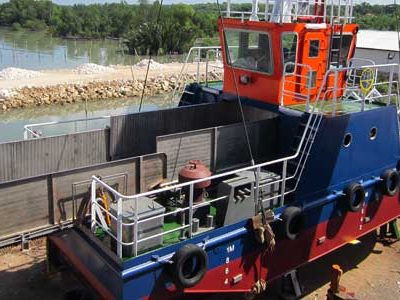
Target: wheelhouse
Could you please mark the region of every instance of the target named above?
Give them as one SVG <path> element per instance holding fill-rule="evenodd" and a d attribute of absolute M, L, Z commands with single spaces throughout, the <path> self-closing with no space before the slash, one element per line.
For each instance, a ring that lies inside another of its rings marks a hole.
<path fill-rule="evenodd" d="M 331 5 L 326 8 L 323 1 L 316 1 L 312 5 L 307 1 L 306 5 L 299 6 L 297 1 L 284 1 L 291 9 L 287 8 L 285 12 L 280 6 L 282 1 L 266 1 L 272 3 L 270 11 L 267 4 L 266 12 L 260 16 L 252 14 L 246 19 L 244 15 L 237 12 L 227 12 L 227 17 L 219 19 L 219 29 L 224 62 L 224 92 L 276 105 L 291 105 L 304 103 L 307 99 L 311 102 L 315 101 L 327 71 L 334 68 L 346 67 L 353 56 L 355 49 L 358 26 L 354 24 L 348 24 L 352 19 L 348 16 L 341 16 L 340 12 L 349 8 L 345 5 Z M 338 87 L 344 86 L 344 74 L 339 75 Z M 329 11 L 338 15 L 328 16 Z M 314 14 L 305 14 L 304 11 L 310 11 Z M 327 84 L 334 84 L 333 81 Z"/>

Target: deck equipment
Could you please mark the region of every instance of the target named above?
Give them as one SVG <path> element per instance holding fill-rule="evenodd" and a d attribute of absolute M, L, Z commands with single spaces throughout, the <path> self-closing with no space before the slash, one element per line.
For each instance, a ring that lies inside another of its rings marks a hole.
<path fill-rule="evenodd" d="M 102 299 L 177 299 L 182 296 L 200 293 L 260 293 L 269 282 L 374 230 L 400 216 L 399 179 L 400 158 L 398 64 L 379 65 L 353 58 L 359 26 L 353 23 L 353 0 L 266 0 L 265 11 L 261 12 L 255 0 L 251 12 L 232 11 L 228 0 L 227 10 L 218 20 L 221 47 L 198 47 L 190 49 L 190 55 L 196 54 L 198 66 L 198 81 L 189 84 L 179 81 L 173 99 L 189 113 L 208 105 L 218 107 L 223 104 L 235 109 L 219 113 L 214 119 L 240 115 L 240 122 L 222 127 L 189 127 L 207 116 L 197 117 L 177 128 L 178 119 L 147 119 L 148 137 L 139 139 L 130 149 L 143 146 L 166 154 L 165 177 L 128 193 L 123 188 L 91 174 L 90 212 L 74 228 L 51 235 L 49 239 L 49 260 L 51 264 L 67 263 L 91 286 Z M 201 81 L 200 67 L 205 65 L 207 71 L 214 60 L 222 59 L 224 81 L 220 82 Z M 151 122 L 163 122 L 171 126 L 171 132 L 158 137 Z M 137 168 L 130 171 L 136 182 L 142 182 L 143 175 L 152 178 L 150 169 Z M 99 188 L 110 194 L 114 200 L 108 206 L 96 196 Z M 193 161 L 179 173 L 182 167 L 192 160 L 201 160 L 204 165 Z M 130 128 L 128 117 L 121 128 Z"/>

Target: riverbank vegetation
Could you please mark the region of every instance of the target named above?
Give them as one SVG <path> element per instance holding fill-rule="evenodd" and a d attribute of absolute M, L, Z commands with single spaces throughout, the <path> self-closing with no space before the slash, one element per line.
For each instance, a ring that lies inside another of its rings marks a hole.
<path fill-rule="evenodd" d="M 138 5 L 129 5 L 122 0 L 121 3 L 107 4 L 63 6 L 54 4 L 47 0 L 13 0 L 0 5 L 0 26 L 8 26 L 16 30 L 23 28 L 34 30 L 48 30 L 52 35 L 67 38 L 82 38 L 89 39 L 112 38 L 124 39 L 130 53 L 144 54 L 150 52 L 154 54 L 177 53 L 186 52 L 194 43 L 196 38 L 202 38 L 205 44 L 211 43 L 217 35 L 217 27 L 216 20 L 218 16 L 218 10 L 215 3 L 187 5 L 183 4 L 171 5 L 163 5 L 158 25 L 156 22 L 159 9 L 159 2 L 148 4 L 145 0 L 141 0 Z M 362 29 L 396 30 L 395 6 L 373 5 L 363 3 L 356 6 L 354 11 L 356 18 Z M 250 10 L 252 4 L 233 4 L 232 10 Z M 396 6 L 399 13 L 400 6 Z"/>

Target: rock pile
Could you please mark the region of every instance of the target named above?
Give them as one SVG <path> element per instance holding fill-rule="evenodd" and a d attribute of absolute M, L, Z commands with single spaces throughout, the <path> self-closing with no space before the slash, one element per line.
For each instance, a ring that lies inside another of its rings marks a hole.
<path fill-rule="evenodd" d="M 65 104 L 83 101 L 91 101 L 107 99 L 133 97 L 140 96 L 142 92 L 144 83 L 143 80 L 115 80 L 111 81 L 94 81 L 83 84 L 62 84 L 53 86 L 39 87 L 26 87 L 18 89 L 12 91 L 8 91 L 7 97 L 0 96 L 0 109 L 7 110 L 14 108 L 20 108 L 28 106 L 37 106 L 55 104 Z M 161 76 L 149 79 L 145 91 L 145 95 L 154 95 L 173 91 L 179 84 L 179 80 L 177 75 L 172 75 L 167 77 Z M 184 76 L 182 81 L 187 83 L 195 81 L 197 79 L 195 74 L 189 74 Z M 208 80 L 219 80 L 223 77 L 221 73 L 210 72 Z M 205 80 L 205 75 L 201 74 L 201 80 Z"/>
<path fill-rule="evenodd" d="M 116 71 L 113 68 L 99 65 L 91 63 L 85 63 L 87 64 L 83 64 L 74 69 L 74 73 L 75 72 L 79 74 L 83 74 L 87 75 L 94 74 L 108 73 Z"/>
<path fill-rule="evenodd" d="M 133 65 L 134 70 L 135 69 L 147 69 L 148 63 L 149 65 L 149 61 L 148 59 L 144 59 Z M 149 69 L 152 70 L 159 70 L 163 69 L 163 65 L 151 59 L 150 61 L 150 65 Z"/>
<path fill-rule="evenodd" d="M 6 68 L 0 71 L 0 80 L 12 80 L 25 79 L 37 77 L 41 75 L 42 75 L 42 73 L 35 71 L 17 68 L 9 67 L 11 68 Z"/>

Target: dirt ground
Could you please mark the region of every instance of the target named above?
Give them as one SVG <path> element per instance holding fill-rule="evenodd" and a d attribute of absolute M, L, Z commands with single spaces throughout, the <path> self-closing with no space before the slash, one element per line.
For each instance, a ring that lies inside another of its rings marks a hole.
<path fill-rule="evenodd" d="M 113 72 L 102 73 L 98 74 L 79 74 L 70 69 L 50 70 L 41 70 L 42 75 L 32 78 L 26 79 L 0 80 L 0 89 L 10 89 L 19 88 L 27 86 L 33 87 L 40 86 L 50 86 L 60 84 L 79 84 L 94 81 L 128 80 L 132 80 L 132 78 L 139 79 L 144 79 L 146 71 L 146 68 L 132 68 L 129 66 L 115 66 Z M 156 77 L 161 75 L 166 76 L 175 74 L 176 75 L 180 74 L 183 64 L 181 63 L 169 63 L 163 65 L 161 69 L 149 69 L 149 77 Z M 190 63 L 185 67 L 188 73 L 195 73 L 197 70 L 197 63 Z M 200 63 L 200 72 L 205 72 L 205 63 Z"/>
<path fill-rule="evenodd" d="M 339 263 L 345 272 L 342 278 L 341 284 L 346 287 L 348 291 L 354 292 L 357 299 L 378 299 L 383 300 L 400 299 L 400 242 L 389 244 L 378 242 L 375 234 L 369 234 L 360 240 L 360 245 L 348 245 L 322 258 L 303 267 L 298 270 L 299 280 L 305 295 L 302 299 L 309 300 L 326 299 L 326 292 L 329 286 L 330 274 L 330 265 Z M 0 249 L 0 299 L 15 300 L 19 299 L 40 300 L 54 300 L 63 299 L 63 294 L 80 285 L 68 272 L 59 273 L 50 276 L 46 274 L 46 265 L 45 260 L 46 254 L 45 239 L 40 239 L 32 242 L 29 250 L 21 252 L 18 247 L 4 249 Z M 266 295 L 260 296 L 256 299 L 280 299 L 277 295 L 281 284 L 272 282 Z M 201 299 L 217 299 L 222 300 L 222 297 L 203 297 Z M 239 299 L 235 297 L 223 297 L 225 299 Z"/>

